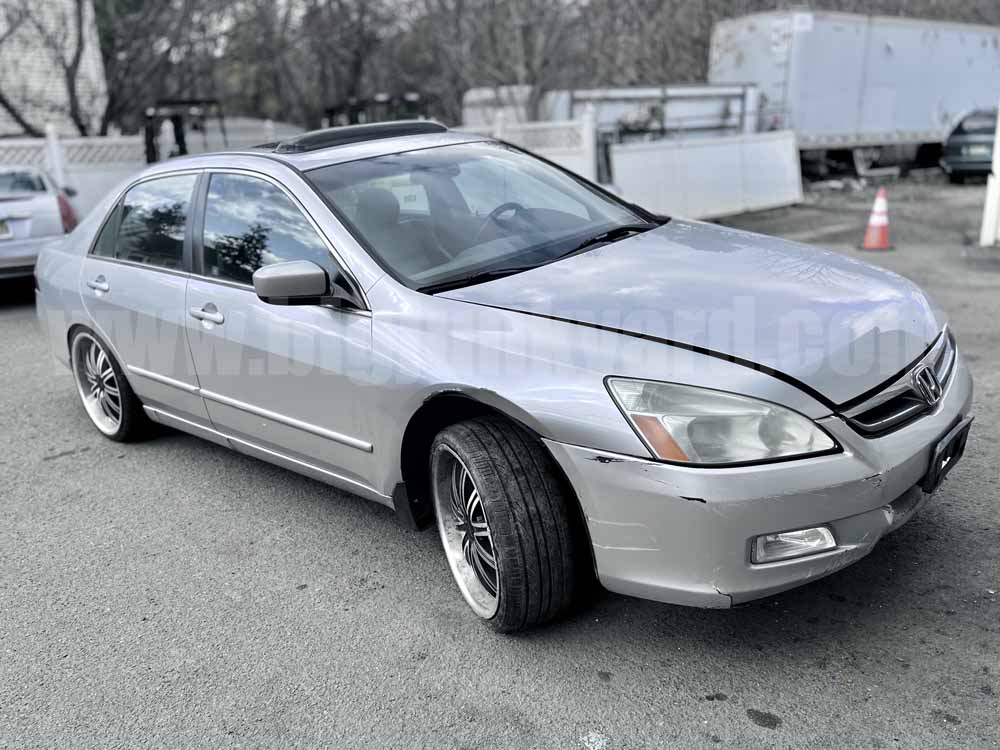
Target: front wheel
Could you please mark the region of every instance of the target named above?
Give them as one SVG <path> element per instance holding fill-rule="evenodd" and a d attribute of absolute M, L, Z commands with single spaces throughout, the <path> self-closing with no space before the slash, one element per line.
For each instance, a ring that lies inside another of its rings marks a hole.
<path fill-rule="evenodd" d="M 432 492 L 440 535 L 451 571 L 467 603 L 475 613 L 499 632 L 515 632 L 560 616 L 571 607 L 579 584 L 579 546 L 573 524 L 572 495 L 540 441 L 521 427 L 498 417 L 483 417 L 452 425 L 437 435 L 431 450 Z"/>

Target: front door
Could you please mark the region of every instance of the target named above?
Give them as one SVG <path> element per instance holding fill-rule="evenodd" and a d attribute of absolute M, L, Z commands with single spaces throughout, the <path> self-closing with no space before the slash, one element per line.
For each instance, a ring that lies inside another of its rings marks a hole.
<path fill-rule="evenodd" d="M 329 479 L 355 490 L 369 490 L 374 476 L 370 418 L 360 384 L 365 381 L 370 366 L 372 333 L 370 314 L 312 306 L 282 306 L 263 303 L 252 290 L 252 274 L 259 266 L 280 261 L 311 260 L 323 266 L 332 277 L 340 270 L 325 240 L 293 199 L 273 182 L 243 173 L 211 174 L 204 209 L 204 226 L 195 232 L 196 275 L 189 281 L 186 298 L 188 339 L 208 412 L 217 429 L 233 439 L 234 447 L 298 470 L 317 468 Z"/>

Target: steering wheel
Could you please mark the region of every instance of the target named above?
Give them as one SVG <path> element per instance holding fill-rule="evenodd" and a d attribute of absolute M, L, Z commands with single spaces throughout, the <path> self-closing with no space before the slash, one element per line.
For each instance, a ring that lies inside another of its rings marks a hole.
<path fill-rule="evenodd" d="M 512 220 L 520 216 L 524 221 L 538 227 L 542 226 L 533 217 L 528 216 L 528 210 L 520 203 L 510 201 L 501 204 L 494 208 L 486 217 L 476 233 L 472 246 L 478 245 L 481 237 L 487 226 L 492 222 L 502 225 L 508 221 L 499 218 L 504 214 L 513 210 Z"/>

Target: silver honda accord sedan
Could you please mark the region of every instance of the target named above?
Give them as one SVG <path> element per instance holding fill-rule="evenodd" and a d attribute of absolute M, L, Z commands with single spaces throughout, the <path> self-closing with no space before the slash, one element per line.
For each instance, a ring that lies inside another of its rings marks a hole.
<path fill-rule="evenodd" d="M 111 194 L 65 239 L 44 249 L 37 266 L 38 310 L 54 353 L 72 372 L 83 408 L 96 428 L 112 441 L 138 440 L 156 421 L 385 504 L 414 529 L 437 526 L 451 573 L 471 611 L 501 632 L 517 631 L 566 613 L 595 575 L 608 590 L 659 601 L 701 607 L 729 607 L 815 580 L 857 561 L 918 510 L 963 454 L 970 427 L 971 377 L 941 310 L 913 283 L 893 273 L 823 250 L 707 224 L 656 216 L 542 159 L 504 143 L 421 121 L 322 130 L 251 150 L 178 159 L 153 166 Z"/>

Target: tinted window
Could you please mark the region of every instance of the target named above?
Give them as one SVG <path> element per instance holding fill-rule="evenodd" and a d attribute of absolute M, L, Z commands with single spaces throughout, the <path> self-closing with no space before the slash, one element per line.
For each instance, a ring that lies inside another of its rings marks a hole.
<path fill-rule="evenodd" d="M 102 257 L 114 257 L 116 252 L 116 238 L 118 226 L 119 214 L 118 205 L 112 211 L 105 223 L 94 245 L 93 254 Z"/>
<path fill-rule="evenodd" d="M 183 175 L 152 180 L 136 185 L 126 194 L 121 207 L 121 220 L 118 235 L 116 257 L 120 259 L 170 268 L 181 268 L 183 264 L 183 249 L 185 232 L 191 197 L 196 179 L 196 175 Z"/>
<path fill-rule="evenodd" d="M 266 181 L 242 175 L 216 174 L 211 177 L 206 206 L 203 238 L 205 275 L 251 285 L 253 272 L 261 266 L 283 261 L 308 260 L 317 263 L 333 275 L 335 266 L 327 246 L 293 202 L 282 191 Z"/>
<path fill-rule="evenodd" d="M 994 112 L 983 111 L 974 113 L 965 118 L 955 130 L 955 134 L 982 135 L 994 135 L 997 125 L 997 114 Z"/>
<path fill-rule="evenodd" d="M 46 192 L 46 187 L 40 175 L 30 170 L 0 170 L 0 194 L 11 194 L 41 192 Z"/>

